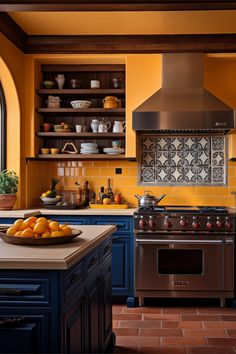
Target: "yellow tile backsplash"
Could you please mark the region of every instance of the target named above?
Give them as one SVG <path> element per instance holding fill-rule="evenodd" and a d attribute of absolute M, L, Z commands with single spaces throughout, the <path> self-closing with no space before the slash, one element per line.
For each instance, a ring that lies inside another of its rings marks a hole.
<path fill-rule="evenodd" d="M 235 198 L 230 192 L 236 190 L 236 162 L 229 161 L 228 175 L 228 186 L 178 186 L 162 186 L 158 187 L 154 186 L 138 186 L 138 162 L 124 161 L 116 160 L 118 161 L 67 161 L 69 162 L 30 161 L 27 166 L 27 206 L 32 207 L 38 205 L 40 201 L 38 197 L 42 192 L 50 188 L 50 182 L 52 177 L 61 178 L 58 186 L 58 190 L 76 190 L 76 181 L 82 185 L 85 178 L 89 181 L 89 186 L 98 194 L 101 186 L 107 187 L 107 179 L 111 178 L 111 186 L 114 192 L 121 192 L 123 197 L 130 205 L 134 207 L 138 205 L 138 201 L 134 194 L 143 194 L 145 190 L 150 190 L 154 195 L 167 194 L 167 196 L 159 203 L 163 205 L 169 204 L 176 205 L 220 205 L 235 206 Z M 115 167 L 122 168 L 122 174 L 115 174 Z M 57 173 L 65 171 L 63 176 Z"/>

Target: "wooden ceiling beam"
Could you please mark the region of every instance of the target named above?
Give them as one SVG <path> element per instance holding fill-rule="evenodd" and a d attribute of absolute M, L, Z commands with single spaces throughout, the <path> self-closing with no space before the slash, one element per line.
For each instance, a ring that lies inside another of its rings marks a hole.
<path fill-rule="evenodd" d="M 235 0 L 221 1 L 223 0 L 1 0 L 0 5 L 0 11 L 10 12 L 11 11 L 180 11 L 203 10 L 231 10 L 236 9 L 236 4 Z"/>
<path fill-rule="evenodd" d="M 0 13 L 0 33 L 1 33 L 9 40 L 13 43 L 23 52 L 24 52 L 24 50 L 25 42 L 27 38 L 27 34 L 22 29 L 8 14 L 1 12 Z"/>
<path fill-rule="evenodd" d="M 61 36 L 28 36 L 25 45 L 25 53 L 43 53 L 47 54 L 58 53 L 84 54 L 91 53 L 95 54 L 132 53 L 154 53 L 177 52 L 194 52 L 217 53 L 221 52 L 226 53 L 236 53 L 236 34 L 184 34 L 182 35 L 95 35 Z"/>

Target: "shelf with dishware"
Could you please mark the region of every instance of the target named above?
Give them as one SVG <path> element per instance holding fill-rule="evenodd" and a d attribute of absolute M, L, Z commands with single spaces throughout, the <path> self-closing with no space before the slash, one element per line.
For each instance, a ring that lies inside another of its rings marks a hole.
<path fill-rule="evenodd" d="M 81 64 L 62 64 L 60 65 L 50 64 L 41 65 L 41 80 L 40 87 L 36 89 L 36 93 L 39 97 L 38 106 L 35 110 L 36 114 L 35 134 L 36 140 L 36 159 L 52 160 L 63 159 L 125 159 L 125 117 L 126 113 L 125 104 L 125 64 L 91 64 L 87 65 Z M 83 149 L 82 145 L 97 145 L 94 149 Z M 72 145 L 72 151 L 67 151 L 69 145 L 70 150 Z"/>

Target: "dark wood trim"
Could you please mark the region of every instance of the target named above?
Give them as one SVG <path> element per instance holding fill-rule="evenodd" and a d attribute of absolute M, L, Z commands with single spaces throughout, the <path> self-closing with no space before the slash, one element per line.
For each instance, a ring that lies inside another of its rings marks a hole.
<path fill-rule="evenodd" d="M 58 71 L 67 72 L 102 72 L 121 71 L 125 71 L 125 65 L 123 64 L 87 64 L 75 65 L 73 64 L 68 66 L 67 64 L 42 64 L 40 69 L 44 72 L 60 72 Z"/>
<path fill-rule="evenodd" d="M 44 154 L 38 154 L 36 158 L 28 157 L 27 156 L 27 160 L 35 160 L 33 159 L 42 160 L 127 160 L 126 156 L 123 154 L 116 154 L 118 155 L 112 154 L 52 154 L 46 155 L 48 154 L 42 155 Z"/>
<path fill-rule="evenodd" d="M 74 139 L 76 138 L 80 139 L 82 138 L 101 139 L 114 139 L 116 138 L 125 139 L 125 133 L 92 133 L 88 132 L 82 133 L 70 132 L 66 133 L 46 132 L 39 132 L 35 134 L 39 137 L 50 138 L 67 138 L 69 137 Z"/>
<path fill-rule="evenodd" d="M 191 34 L 169 35 L 93 35 L 71 36 L 28 36 L 25 48 L 25 53 L 82 53 L 104 54 L 121 53 L 153 53 L 176 52 L 204 52 L 208 53 L 221 52 L 229 53 L 232 52 L 236 52 L 236 34 L 232 33 L 233 34 Z"/>
<path fill-rule="evenodd" d="M 7 131 L 6 133 L 7 125 L 7 116 L 6 103 L 3 88 L 0 81 L 0 126 L 1 124 L 0 131 L 0 140 L 1 144 L 0 151 L 0 171 L 6 169 L 6 156 L 7 136 Z"/>
<path fill-rule="evenodd" d="M 41 96 L 56 95 L 61 95 L 66 96 L 66 95 L 95 96 L 114 95 L 124 95 L 126 90 L 122 89 L 36 89 L 36 93 Z"/>
<path fill-rule="evenodd" d="M 164 11 L 209 10 L 229 10 L 236 9 L 236 5 L 235 0 L 223 1 L 225 0 L 181 0 L 183 1 L 175 0 L 102 0 L 30 0 L 1 0 L 0 11 L 78 11 Z"/>
<path fill-rule="evenodd" d="M 0 33 L 1 33 L 9 40 L 14 44 L 23 52 L 24 52 L 24 47 L 27 36 L 27 35 L 22 29 L 8 14 L 1 12 L 0 13 Z"/>

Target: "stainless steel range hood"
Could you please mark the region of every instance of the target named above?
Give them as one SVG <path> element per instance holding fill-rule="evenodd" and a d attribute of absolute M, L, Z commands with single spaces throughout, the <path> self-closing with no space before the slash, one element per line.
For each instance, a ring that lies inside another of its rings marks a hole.
<path fill-rule="evenodd" d="M 155 93 L 137 108 L 133 112 L 133 129 L 139 132 L 159 132 L 166 133 L 175 131 L 186 132 L 226 132 L 235 128 L 234 118 L 234 110 L 207 90 L 203 88 L 203 53 L 171 53 L 169 54 L 163 54 L 162 63 L 162 88 Z"/>

